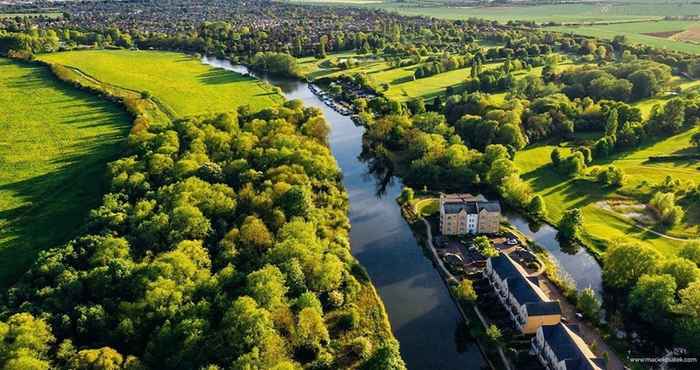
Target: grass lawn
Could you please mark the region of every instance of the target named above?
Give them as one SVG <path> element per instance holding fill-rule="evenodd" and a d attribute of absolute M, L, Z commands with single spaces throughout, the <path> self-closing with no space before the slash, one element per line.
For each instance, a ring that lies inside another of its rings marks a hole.
<path fill-rule="evenodd" d="M 573 208 L 581 208 L 584 216 L 585 239 L 602 250 L 606 242 L 618 238 L 631 238 L 650 245 L 665 254 L 674 254 L 683 242 L 663 238 L 633 226 L 620 214 L 601 206 L 602 201 L 611 199 L 626 198 L 626 194 L 638 193 L 649 190 L 645 182 L 652 184 L 660 182 L 668 175 L 684 180 L 697 179 L 700 175 L 700 169 L 697 164 L 689 161 L 650 164 L 646 162 L 650 155 L 671 154 L 689 147 L 690 136 L 696 131 L 691 130 L 629 153 L 622 154 L 603 163 L 594 163 L 594 165 L 603 165 L 612 164 L 623 169 L 628 177 L 626 185 L 618 191 L 602 187 L 598 184 L 585 179 L 570 179 L 556 172 L 551 166 L 550 155 L 554 145 L 536 145 L 517 153 L 515 161 L 523 177 L 546 202 L 550 221 L 557 223 L 566 210 Z M 700 233 L 700 228 L 697 221 L 696 209 L 690 209 L 686 223 L 664 232 L 673 236 L 697 238 Z M 564 157 L 569 154 L 569 148 L 563 148 Z"/>
<path fill-rule="evenodd" d="M 40 250 L 58 246 L 75 236 L 84 223 L 88 210 L 98 205 L 105 191 L 103 181 L 107 162 L 116 159 L 119 155 L 130 125 L 130 118 L 120 107 L 73 88 L 55 79 L 49 68 L 0 59 L 0 287 L 6 287 L 17 279 L 35 259 Z"/>
<path fill-rule="evenodd" d="M 113 50 L 90 50 L 48 54 L 40 56 L 42 60 L 78 68 L 83 72 L 103 82 L 138 91 L 147 90 L 155 97 L 179 116 L 186 116 L 207 113 L 233 111 L 239 106 L 248 104 L 253 110 L 257 110 L 282 103 L 282 97 L 272 87 L 252 78 L 221 69 L 212 68 L 184 54 L 168 52 Z"/>

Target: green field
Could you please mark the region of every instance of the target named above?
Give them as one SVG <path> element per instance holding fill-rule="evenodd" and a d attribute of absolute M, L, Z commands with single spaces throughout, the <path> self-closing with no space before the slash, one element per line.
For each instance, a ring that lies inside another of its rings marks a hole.
<path fill-rule="evenodd" d="M 11 18 L 22 17 L 20 18 L 29 17 L 38 17 L 57 18 L 61 16 L 62 14 L 58 12 L 44 12 L 42 13 L 0 13 L 0 19 L 5 18 Z"/>
<path fill-rule="evenodd" d="M 629 42 L 647 45 L 658 48 L 697 54 L 700 53 L 700 45 L 688 42 L 673 40 L 670 35 L 648 35 L 654 33 L 670 33 L 675 32 L 679 33 L 686 30 L 700 26 L 700 22 L 672 21 L 653 21 L 651 22 L 642 22 L 602 25 L 566 26 L 546 28 L 549 30 L 560 32 L 571 33 L 605 39 L 611 39 L 618 35 L 622 35 L 626 36 Z"/>
<path fill-rule="evenodd" d="M 60 245 L 77 234 L 84 223 L 88 210 L 98 205 L 104 190 L 105 163 L 116 158 L 121 151 L 121 143 L 127 135 L 131 120 L 120 107 L 84 93 L 56 80 L 48 68 L 0 59 L 0 286 L 5 287 L 14 281 L 34 260 L 38 251 Z"/>
<path fill-rule="evenodd" d="M 146 90 L 179 116 L 187 116 L 206 113 L 232 111 L 239 106 L 248 104 L 254 111 L 281 103 L 283 97 L 270 86 L 255 79 L 221 69 L 212 68 L 184 54 L 168 52 L 113 50 L 97 50 L 56 53 L 43 55 L 39 59 L 52 63 L 56 63 L 78 68 L 84 73 L 106 83 L 138 91 Z"/>
<path fill-rule="evenodd" d="M 543 196 L 546 202 L 550 221 L 557 223 L 564 211 L 576 207 L 583 209 L 586 234 L 583 238 L 601 249 L 605 242 L 617 238 L 631 238 L 650 245 L 666 254 L 674 254 L 683 242 L 664 238 L 631 225 L 628 217 L 609 208 L 606 201 L 613 200 L 632 200 L 633 203 L 641 204 L 628 196 L 650 191 L 649 184 L 661 183 L 668 174 L 685 181 L 700 178 L 700 168 L 695 161 L 683 161 L 664 163 L 648 163 L 649 156 L 678 153 L 690 147 L 690 138 L 696 130 L 691 130 L 629 153 L 624 153 L 607 161 L 593 165 L 603 165 L 612 164 L 623 169 L 628 176 L 626 184 L 622 189 L 616 190 L 604 188 L 588 179 L 570 179 L 556 172 L 551 166 L 550 155 L 554 145 L 536 145 L 517 153 L 515 160 L 523 178 L 532 186 L 535 192 Z M 682 238 L 697 238 L 700 234 L 700 226 L 697 221 L 697 209 L 693 208 L 687 214 L 688 218 L 684 224 L 663 232 L 669 235 Z"/>

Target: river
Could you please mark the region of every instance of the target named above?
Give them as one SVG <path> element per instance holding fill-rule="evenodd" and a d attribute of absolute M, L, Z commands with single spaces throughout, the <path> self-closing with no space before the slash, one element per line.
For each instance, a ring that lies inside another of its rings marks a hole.
<path fill-rule="evenodd" d="M 212 66 L 254 76 L 280 88 L 288 99 L 301 99 L 306 106 L 320 107 L 331 127 L 329 144 L 343 175 L 343 184 L 349 196 L 350 204 L 351 239 L 352 253 L 367 270 L 385 305 L 394 334 L 400 343 L 401 353 L 409 369 L 472 370 L 480 369 L 486 364 L 476 344 L 465 336 L 466 329 L 441 277 L 414 238 L 395 201 L 402 188 L 401 182 L 393 177 L 380 194 L 376 191 L 378 180 L 368 173 L 368 166 L 359 159 L 361 153 L 363 128 L 355 126 L 350 118 L 339 114 L 327 106 L 311 92 L 306 83 L 298 80 L 252 74 L 243 66 L 230 64 L 228 61 L 204 57 L 203 62 Z"/>

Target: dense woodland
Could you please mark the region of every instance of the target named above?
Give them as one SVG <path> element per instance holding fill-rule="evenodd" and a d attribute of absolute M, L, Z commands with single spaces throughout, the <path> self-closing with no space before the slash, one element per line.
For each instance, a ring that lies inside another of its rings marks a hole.
<path fill-rule="evenodd" d="M 131 136 L 128 156 L 110 165 L 112 191 L 90 219 L 90 232 L 61 249 L 46 252 L 18 286 L 9 291 L 3 311 L 5 344 L 0 362 L 20 368 L 33 363 L 60 367 L 89 366 L 100 359 L 136 367 L 194 368 L 211 364 L 225 368 L 334 368 L 352 366 L 383 369 L 403 367 L 396 347 L 383 328 L 366 327 L 383 319 L 365 274 L 349 254 L 347 202 L 338 182 L 340 175 L 324 141 L 328 129 L 318 112 L 289 101 L 285 107 L 254 113 L 184 120 L 139 131 Z M 439 190 L 460 190 L 476 187 L 499 194 L 505 203 L 541 220 L 547 206 L 521 177 L 513 156 L 531 144 L 574 142 L 574 147 L 552 151 L 551 166 L 559 173 L 614 188 L 624 185 L 625 172 L 605 163 L 608 158 L 699 126 L 700 96 L 669 91 L 672 78 L 700 77 L 700 61 L 694 56 L 627 43 L 623 37 L 605 41 L 477 20 L 453 21 L 404 17 L 376 10 L 301 6 L 262 2 L 234 6 L 230 12 L 216 13 L 217 2 L 206 2 L 190 13 L 173 4 L 160 12 L 132 12 L 124 17 L 113 2 L 66 4 L 67 15 L 56 19 L 1 19 L 0 53 L 31 59 L 31 54 L 87 47 L 113 47 L 174 50 L 226 57 L 272 73 L 299 75 L 296 58 L 353 50 L 360 56 L 382 58 L 398 66 L 416 66 L 414 80 L 469 66 L 464 82 L 429 101 L 417 99 L 404 103 L 380 96 L 388 89 L 362 73 L 348 77 L 381 97 L 354 102 L 365 130 L 363 157 L 375 173 L 401 176 L 409 186 Z M 689 243 L 676 257 L 662 256 L 653 250 L 622 239 L 608 244 L 603 262 L 605 286 L 619 299 L 611 304 L 616 314 L 610 321 L 638 321 L 661 346 L 676 345 L 700 354 L 700 246 Z M 678 224 L 685 215 L 680 203 L 700 202 L 700 186 L 669 177 L 646 194 L 632 194 L 653 207 L 664 225 Z M 572 208 L 559 225 L 561 241 L 576 245 L 581 226 L 581 212 Z M 646 117 L 633 104 L 663 91 L 675 94 Z M 542 68 L 542 73 L 515 79 L 515 72 Z M 127 6 L 152 10 L 149 2 L 132 2 Z M 158 20 L 162 15 L 178 20 L 167 26 Z M 506 93 L 506 99 L 496 101 L 491 93 Z M 580 138 L 593 132 L 597 139 Z M 564 59 L 577 62 L 565 67 Z"/>
<path fill-rule="evenodd" d="M 88 232 L 63 247 L 43 253 L 35 265 L 6 296 L 0 330 L 2 341 L 0 361 L 6 369 L 118 369 L 164 368 L 177 369 L 297 369 L 302 365 L 315 369 L 362 366 L 369 369 L 403 368 L 403 363 L 388 328 L 384 311 L 363 269 L 349 253 L 347 199 L 339 183 L 340 174 L 325 142 L 328 128 L 320 112 L 292 101 L 276 109 L 180 120 L 170 124 L 154 123 L 131 134 L 127 156 L 109 165 L 111 188 L 102 205 L 91 213 Z"/>

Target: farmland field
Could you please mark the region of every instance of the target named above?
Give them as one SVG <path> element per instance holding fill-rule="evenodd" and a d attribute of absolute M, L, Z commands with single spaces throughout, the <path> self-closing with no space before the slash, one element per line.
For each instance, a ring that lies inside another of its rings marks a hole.
<path fill-rule="evenodd" d="M 428 16 L 447 19 L 456 19 L 479 18 L 499 21 L 504 23 L 510 21 L 531 21 L 539 23 L 547 23 L 551 22 L 570 23 L 622 22 L 640 20 L 659 19 L 665 16 L 680 16 L 700 14 L 700 4 L 681 0 L 659 1 L 638 0 L 633 2 L 618 0 L 614 0 L 580 3 L 531 5 L 489 6 L 462 6 L 458 4 L 437 0 L 420 1 L 412 0 L 373 2 L 358 0 L 295 0 L 302 3 L 351 4 L 359 6 L 377 7 L 407 15 Z"/>
<path fill-rule="evenodd" d="M 254 111 L 281 103 L 282 97 L 269 86 L 257 80 L 231 72 L 206 66 L 199 61 L 180 53 L 165 52 L 114 50 L 110 51 L 100 50 L 57 53 L 44 55 L 39 59 L 78 68 L 86 74 L 106 83 L 138 91 L 146 90 L 179 116 L 187 116 L 205 113 L 232 111 L 239 106 L 248 104 Z"/>
<path fill-rule="evenodd" d="M 77 234 L 87 215 L 87 211 L 97 205 L 105 191 L 103 181 L 106 163 L 116 158 L 122 149 L 120 144 L 127 135 L 130 119 L 119 107 L 77 90 L 56 80 L 48 68 L 13 62 L 7 59 L 0 59 L 0 288 L 9 285 L 32 263 L 38 251 L 59 245 Z"/>
<path fill-rule="evenodd" d="M 694 38 L 694 32 L 692 31 L 700 27 L 700 22 L 678 21 L 653 21 L 649 22 L 642 22 L 601 25 L 568 26 L 552 27 L 546 29 L 560 32 L 573 33 L 587 36 L 610 39 L 620 35 L 626 36 L 629 41 L 633 43 L 638 43 L 659 48 L 691 53 L 700 53 L 700 45 L 682 41 L 683 37 L 687 40 Z"/>

